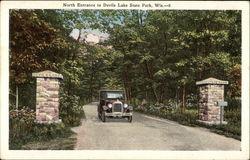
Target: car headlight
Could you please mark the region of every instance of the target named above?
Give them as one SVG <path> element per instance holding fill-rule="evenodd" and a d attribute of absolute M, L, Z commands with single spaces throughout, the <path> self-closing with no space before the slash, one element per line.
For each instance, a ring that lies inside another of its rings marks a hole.
<path fill-rule="evenodd" d="M 112 104 L 109 103 L 108 106 L 110 108 L 112 108 Z"/>
<path fill-rule="evenodd" d="M 128 106 L 128 104 L 124 104 L 124 108 L 127 108 Z"/>

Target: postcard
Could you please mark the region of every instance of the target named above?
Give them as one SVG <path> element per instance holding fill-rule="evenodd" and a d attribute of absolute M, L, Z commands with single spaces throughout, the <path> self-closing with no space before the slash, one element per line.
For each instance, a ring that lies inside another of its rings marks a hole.
<path fill-rule="evenodd" d="M 1 159 L 249 159 L 249 2 L 245 1 L 2 1 L 1 6 L 1 140 Z"/>

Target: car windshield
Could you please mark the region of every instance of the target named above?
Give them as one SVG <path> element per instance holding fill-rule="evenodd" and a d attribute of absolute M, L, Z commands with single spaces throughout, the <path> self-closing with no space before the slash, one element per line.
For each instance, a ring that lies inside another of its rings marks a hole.
<path fill-rule="evenodd" d="M 107 92 L 107 98 L 114 99 L 119 98 L 123 99 L 123 92 Z"/>

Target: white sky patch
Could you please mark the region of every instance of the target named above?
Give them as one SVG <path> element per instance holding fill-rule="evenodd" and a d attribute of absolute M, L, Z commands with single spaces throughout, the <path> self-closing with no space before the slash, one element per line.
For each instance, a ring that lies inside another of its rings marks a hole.
<path fill-rule="evenodd" d="M 77 39 L 79 34 L 79 30 L 77 29 L 73 29 L 73 30 L 70 34 L 70 36 L 74 38 L 75 39 Z"/>
<path fill-rule="evenodd" d="M 87 42 L 91 42 L 95 44 L 99 43 L 100 42 L 100 38 L 98 36 L 91 34 L 87 34 L 85 40 Z"/>
<path fill-rule="evenodd" d="M 87 29 L 82 31 L 81 39 L 86 41 L 87 42 L 96 44 L 100 42 L 104 42 L 103 41 L 108 39 L 109 35 L 110 34 L 100 32 L 99 30 L 95 29 L 96 30 Z M 77 39 L 79 35 L 79 30 L 77 29 L 73 29 L 71 33 L 70 32 L 70 36 L 74 38 L 75 39 Z"/>

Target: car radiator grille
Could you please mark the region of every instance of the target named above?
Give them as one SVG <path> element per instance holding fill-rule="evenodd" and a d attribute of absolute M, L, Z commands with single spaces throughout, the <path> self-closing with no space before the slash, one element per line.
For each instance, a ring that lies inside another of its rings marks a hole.
<path fill-rule="evenodd" d="M 114 112 L 122 112 L 122 105 L 120 104 L 114 104 Z"/>

